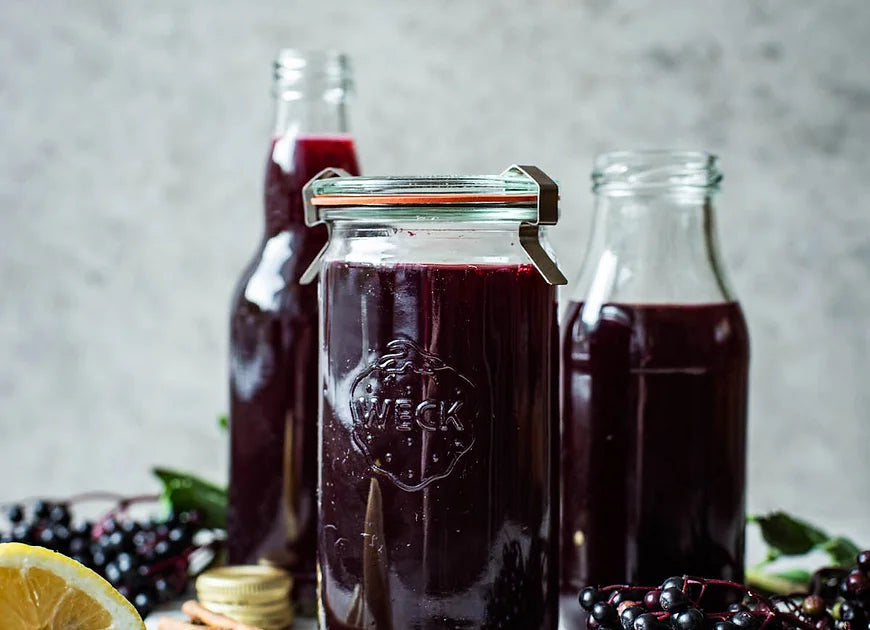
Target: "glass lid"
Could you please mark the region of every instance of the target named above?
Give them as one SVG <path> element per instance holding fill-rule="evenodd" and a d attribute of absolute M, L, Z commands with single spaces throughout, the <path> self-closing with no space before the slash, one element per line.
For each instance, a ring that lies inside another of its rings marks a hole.
<path fill-rule="evenodd" d="M 466 206 L 491 205 L 535 208 L 538 200 L 538 185 L 526 177 L 506 176 L 435 176 L 359 177 L 344 176 L 318 180 L 312 183 L 311 203 L 318 207 L 379 206 Z"/>

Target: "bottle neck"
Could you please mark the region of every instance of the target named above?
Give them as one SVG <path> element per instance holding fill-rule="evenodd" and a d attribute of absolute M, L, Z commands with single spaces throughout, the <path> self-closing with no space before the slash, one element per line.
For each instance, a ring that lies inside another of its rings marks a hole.
<path fill-rule="evenodd" d="M 712 190 L 664 190 L 633 193 L 625 191 L 603 192 L 596 195 L 595 218 L 588 252 L 574 296 L 575 301 L 602 304 L 612 303 L 631 304 L 690 304 L 727 302 L 734 299 L 719 258 Z"/>
<path fill-rule="evenodd" d="M 348 105 L 344 97 L 330 100 L 321 95 L 313 96 L 300 96 L 295 93 L 286 94 L 278 93 L 275 97 L 275 113 L 273 131 L 273 138 L 288 137 L 294 138 L 303 135 L 340 135 L 349 133 L 348 112 Z"/>
<path fill-rule="evenodd" d="M 304 209 L 301 193 L 303 185 L 324 168 L 337 167 L 358 175 L 358 169 L 353 140 L 348 132 L 348 106 L 343 98 L 331 102 L 323 98 L 285 98 L 279 94 L 276 99 L 275 125 L 269 152 L 265 181 L 265 229 L 267 238 L 289 229 L 304 229 Z"/>
<path fill-rule="evenodd" d="M 270 238 L 283 231 L 294 230 L 324 238 L 323 231 L 306 231 L 301 188 L 314 176 L 327 167 L 341 168 L 353 174 L 359 174 L 354 145 L 349 130 L 348 99 L 352 84 L 349 62 L 346 56 L 327 51 L 305 53 L 282 49 L 275 60 L 273 89 L 275 108 L 272 142 L 270 146 L 265 181 L 265 238 Z"/>

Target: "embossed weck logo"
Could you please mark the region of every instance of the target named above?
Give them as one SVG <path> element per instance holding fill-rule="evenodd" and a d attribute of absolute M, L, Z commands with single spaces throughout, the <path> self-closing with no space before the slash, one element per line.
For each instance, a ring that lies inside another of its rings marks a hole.
<path fill-rule="evenodd" d="M 450 474 L 458 461 L 474 444 L 475 421 L 477 414 L 475 386 L 471 381 L 438 357 L 422 349 L 413 342 L 399 339 L 388 343 L 386 352 L 362 371 L 352 383 L 350 403 L 353 421 L 353 438 L 375 471 L 388 477 L 399 487 L 408 491 L 415 491 Z"/>

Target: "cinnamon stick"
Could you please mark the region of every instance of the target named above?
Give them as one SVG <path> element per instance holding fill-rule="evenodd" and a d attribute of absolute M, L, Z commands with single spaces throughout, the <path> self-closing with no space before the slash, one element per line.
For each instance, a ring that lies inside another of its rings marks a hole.
<path fill-rule="evenodd" d="M 243 624 L 217 613 L 212 612 L 196 601 L 191 600 L 186 602 L 182 606 L 182 612 L 190 616 L 193 621 L 199 621 L 207 626 L 211 628 L 222 630 L 261 630 L 261 629 Z"/>
<path fill-rule="evenodd" d="M 158 630 L 203 630 L 204 626 L 200 625 L 196 625 L 183 621 L 167 617 L 162 617 L 158 623 Z"/>

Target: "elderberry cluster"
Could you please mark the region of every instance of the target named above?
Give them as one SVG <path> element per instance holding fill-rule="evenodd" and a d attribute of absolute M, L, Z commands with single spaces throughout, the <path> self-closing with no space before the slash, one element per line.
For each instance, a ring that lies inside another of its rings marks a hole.
<path fill-rule="evenodd" d="M 579 593 L 580 606 L 587 612 L 587 627 L 591 630 L 870 630 L 870 550 L 858 555 L 857 566 L 850 571 L 826 569 L 817 573 L 811 594 L 779 596 L 767 598 L 738 583 L 685 576 L 671 577 L 658 587 L 618 585 L 601 588 L 587 587 Z"/>
<path fill-rule="evenodd" d="M 27 507 L 17 504 L 6 506 L 5 514 L 9 529 L 0 528 L 0 542 L 17 542 L 44 547 L 63 554 L 90 568 L 103 577 L 134 605 L 141 616 L 145 617 L 158 605 L 179 596 L 186 588 L 192 553 L 202 548 L 193 541 L 200 530 L 201 516 L 195 511 L 172 514 L 168 519 L 139 522 L 125 516 L 126 506 L 114 510 L 98 521 L 74 520 L 70 503 L 51 502 L 40 500 Z"/>
<path fill-rule="evenodd" d="M 870 549 L 857 554 L 856 565 L 849 569 L 827 568 L 819 570 L 814 574 L 809 596 L 802 602 L 805 609 L 809 604 L 813 609 L 824 609 L 834 620 L 843 624 L 848 623 L 852 630 L 870 628 Z"/>

